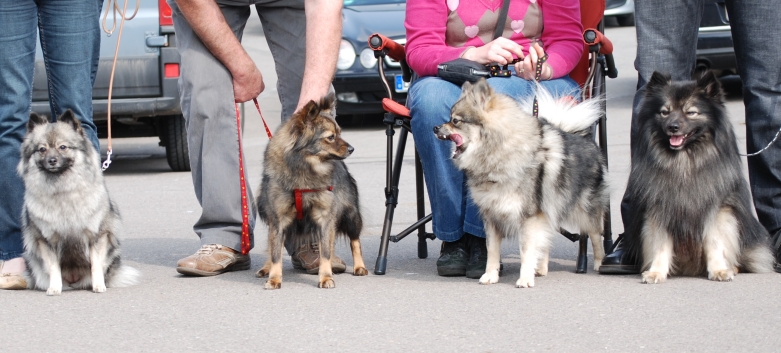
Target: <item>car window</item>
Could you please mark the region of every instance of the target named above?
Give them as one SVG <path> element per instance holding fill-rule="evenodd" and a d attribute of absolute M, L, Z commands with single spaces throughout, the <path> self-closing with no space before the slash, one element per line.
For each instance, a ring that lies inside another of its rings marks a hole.
<path fill-rule="evenodd" d="M 344 5 L 347 6 L 373 5 L 388 4 L 399 4 L 406 3 L 406 0 L 344 0 Z"/>

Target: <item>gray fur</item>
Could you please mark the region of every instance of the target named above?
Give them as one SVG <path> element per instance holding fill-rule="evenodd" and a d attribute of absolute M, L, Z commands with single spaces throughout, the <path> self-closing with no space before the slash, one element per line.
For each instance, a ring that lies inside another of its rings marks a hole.
<path fill-rule="evenodd" d="M 498 279 L 498 245 L 504 237 L 518 237 L 522 259 L 520 280 L 515 284 L 519 287 L 530 287 L 534 285 L 534 275 L 546 275 L 550 237 L 562 228 L 585 233 L 591 238 L 595 260 L 594 268 L 598 269 L 604 254 L 601 242 L 604 219 L 609 201 L 606 163 L 594 141 L 584 133 L 599 117 L 598 101 L 588 101 L 576 105 L 553 99 L 543 88 L 538 87 L 540 119 L 535 119 L 530 108 L 508 96 L 494 92 L 482 79 L 475 84 L 464 84 L 461 99 L 451 108 L 451 121 L 434 129 L 438 138 L 462 142 L 454 148 L 454 163 L 460 169 L 465 171 L 472 198 L 479 208 L 486 227 L 489 254 L 487 272 L 479 281 L 484 284 L 495 283 Z"/>
<path fill-rule="evenodd" d="M 670 76 L 656 72 L 649 83 L 638 113 L 639 134 L 632 146 L 632 165 L 627 191 L 632 201 L 626 232 L 632 235 L 627 242 L 628 251 L 639 259 L 644 271 L 643 282 L 660 283 L 669 275 L 708 275 L 711 280 L 731 280 L 738 271 L 759 272 L 772 272 L 773 258 L 769 245 L 769 235 L 753 215 L 749 187 L 744 177 L 733 128 L 725 110 L 720 83 L 710 72 L 697 81 L 672 82 Z"/>
<path fill-rule="evenodd" d="M 69 287 L 104 292 L 106 288 L 130 285 L 136 283 L 139 272 L 121 264 L 119 234 L 121 221 L 117 207 L 110 199 L 100 167 L 99 155 L 84 133 L 77 119 L 69 109 L 52 124 L 33 112 L 27 125 L 28 131 L 21 148 L 21 160 L 16 170 L 26 184 L 22 220 L 23 241 L 31 288 L 46 290 L 49 295 L 60 295 L 64 284 Z"/>

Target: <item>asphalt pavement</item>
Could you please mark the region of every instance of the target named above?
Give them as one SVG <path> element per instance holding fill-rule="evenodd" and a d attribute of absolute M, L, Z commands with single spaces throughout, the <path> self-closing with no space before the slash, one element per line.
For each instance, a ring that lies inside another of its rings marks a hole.
<path fill-rule="evenodd" d="M 171 172 L 156 138 L 114 139 L 114 162 L 106 173 L 107 185 L 123 216 L 123 260 L 143 273 L 140 284 L 125 288 L 110 288 L 103 294 L 71 290 L 53 298 L 40 291 L 0 291 L 0 352 L 88 351 L 177 352 L 223 351 L 460 352 L 776 352 L 780 346 L 781 302 L 773 296 L 781 292 L 781 277 L 777 274 L 739 274 L 732 283 L 715 283 L 703 278 L 675 277 L 660 285 L 641 285 L 639 275 L 611 276 L 594 273 L 589 250 L 589 273 L 575 274 L 577 246 L 563 237 L 554 239 L 548 276 L 537 279 L 534 289 L 515 289 L 520 267 L 517 242 L 505 241 L 501 252 L 506 271 L 497 284 L 482 287 L 473 279 L 437 277 L 435 264 L 441 242 L 428 241 L 428 258 L 418 259 L 415 237 L 390 244 L 387 274 L 356 277 L 346 273 L 335 276 L 336 289 L 317 289 L 317 277 L 293 269 L 288 256 L 284 257 L 284 278 L 281 290 L 263 290 L 264 280 L 253 276 L 266 259 L 266 227 L 260 222 L 256 228 L 256 247 L 251 251 L 252 269 L 208 278 L 184 278 L 175 271 L 176 261 L 195 252 L 201 244 L 191 228 L 200 213 L 189 172 Z M 615 42 L 619 78 L 607 82 L 609 158 L 614 237 L 622 231 L 618 208 L 629 171 L 629 125 L 632 96 L 636 85 L 634 27 L 607 28 L 607 35 Z M 366 227 L 362 235 L 364 257 L 370 272 L 374 270 L 385 208 L 385 133 L 378 119 L 344 129 L 342 136 L 357 149 L 346 161 L 359 186 Z M 275 128 L 279 124 L 280 105 L 276 95 L 273 62 L 254 16 L 243 41 L 265 76 L 267 90 L 259 97 L 264 118 Z M 268 140 L 254 106 L 247 105 L 244 142 L 248 178 L 256 191 L 262 168 L 262 154 Z M 412 142 L 402 169 L 401 197 L 394 219 L 394 234 L 415 220 Z M 738 93 L 728 96 L 728 106 L 743 147 L 745 134 L 742 99 Z M 336 253 L 352 266 L 348 244 L 340 241 Z"/>

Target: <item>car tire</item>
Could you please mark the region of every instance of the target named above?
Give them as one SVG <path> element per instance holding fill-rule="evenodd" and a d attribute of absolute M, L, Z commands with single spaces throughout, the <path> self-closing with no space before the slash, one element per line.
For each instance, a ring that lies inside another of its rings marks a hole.
<path fill-rule="evenodd" d="M 167 160 L 169 165 L 173 171 L 191 171 L 189 156 L 189 151 L 184 117 L 180 115 L 168 117 L 165 126 L 166 141 L 165 145 Z"/>
<path fill-rule="evenodd" d="M 621 26 L 623 27 L 630 26 L 634 26 L 635 23 L 633 14 L 628 14 L 630 15 L 626 15 L 616 16 L 617 23 Z"/>

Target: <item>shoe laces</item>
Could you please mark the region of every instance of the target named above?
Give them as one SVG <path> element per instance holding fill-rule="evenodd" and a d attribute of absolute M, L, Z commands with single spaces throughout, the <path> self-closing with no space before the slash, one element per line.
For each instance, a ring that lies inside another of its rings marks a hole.
<path fill-rule="evenodd" d="M 198 255 L 208 255 L 212 254 L 215 250 L 221 248 L 221 246 L 216 244 L 206 244 L 201 247 L 196 253 Z"/>

